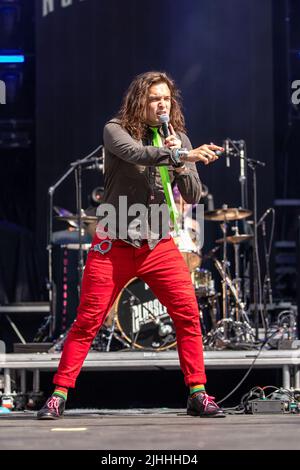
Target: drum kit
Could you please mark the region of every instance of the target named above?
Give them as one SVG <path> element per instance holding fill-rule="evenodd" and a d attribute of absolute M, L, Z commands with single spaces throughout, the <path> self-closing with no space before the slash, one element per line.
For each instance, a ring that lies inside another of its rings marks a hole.
<path fill-rule="evenodd" d="M 222 207 L 224 208 L 205 212 L 203 217 L 209 221 L 220 223 L 223 234 L 223 238 L 215 240 L 217 245 L 210 253 L 203 256 L 195 241 L 187 230 L 181 231 L 174 240 L 190 271 L 199 307 L 199 313 L 204 341 L 204 348 L 209 349 L 222 349 L 230 347 L 240 347 L 245 344 L 250 345 L 254 342 L 253 330 L 246 312 L 241 285 L 239 252 L 241 243 L 250 242 L 253 238 L 251 234 L 240 234 L 237 227 L 232 227 L 235 235 L 229 235 L 227 223 L 247 219 L 251 214 L 250 210 Z M 116 349 L 124 349 L 162 351 L 176 348 L 176 335 L 172 321 L 166 309 L 155 296 L 147 284 L 136 278 L 130 281 L 123 289 L 94 341 L 92 348 L 97 351 L 108 351 Z M 221 280 L 222 292 L 217 292 L 212 272 L 202 267 L 203 261 L 211 259 Z M 234 277 L 232 278 L 227 257 L 228 245 L 234 249 Z M 76 215 L 56 216 L 57 220 L 70 223 L 76 221 Z M 82 222 L 87 226 L 96 222 L 97 217 L 82 215 Z M 54 351 L 60 350 L 66 336 L 64 332 L 55 344 Z M 223 249 L 223 256 L 222 260 L 217 259 L 216 254 L 221 245 Z M 78 244 L 72 244 L 66 245 L 68 249 L 78 249 Z M 91 244 L 84 244 L 83 248 L 86 255 Z"/>
<path fill-rule="evenodd" d="M 223 236 L 215 241 L 216 247 L 206 254 L 201 253 L 197 238 L 193 237 L 193 230 L 184 227 L 173 238 L 189 269 L 199 307 L 199 316 L 201 322 L 205 349 L 242 348 L 251 348 L 257 340 L 257 334 L 251 324 L 246 310 L 247 300 L 245 285 L 245 269 L 241 274 L 241 247 L 251 243 L 255 250 L 257 233 L 256 210 L 254 204 L 253 221 L 253 231 L 246 219 L 253 213 L 248 209 L 223 205 L 221 208 L 204 212 L 204 220 L 219 223 Z M 174 326 L 166 309 L 142 280 L 132 279 L 123 289 L 93 343 L 93 349 L 100 351 L 108 351 L 116 349 L 138 349 L 160 351 L 176 348 L 176 336 Z M 91 236 L 96 226 L 97 216 L 88 215 L 81 210 L 81 198 L 77 197 L 80 216 L 73 214 L 59 214 L 56 219 L 74 226 L 78 221 L 79 243 L 79 250 L 86 255 L 89 250 L 84 250 L 83 237 L 87 233 Z M 246 163 L 253 166 L 264 163 L 245 158 L 244 154 L 239 152 L 241 167 Z M 66 335 L 66 331 L 54 344 L 54 350 L 59 350 Z M 215 274 L 204 267 L 206 259 L 213 263 Z M 248 233 L 239 233 L 239 221 L 249 228 Z M 181 198 L 179 211 L 182 215 L 185 211 L 184 203 Z M 242 203 L 246 201 L 245 194 L 245 184 L 242 184 Z M 49 188 L 51 201 L 50 208 L 53 208 L 53 188 Z M 219 293 L 215 285 L 216 280 L 220 281 L 221 288 Z M 78 263 L 81 274 L 85 266 L 82 261 Z M 219 249 L 223 257 L 218 260 L 216 253 Z M 233 259 L 233 276 L 229 259 Z M 63 177 L 54 188 L 63 181 Z M 241 183 L 245 181 L 244 177 L 240 179 Z M 78 287 L 81 277 L 79 274 Z M 233 233 L 228 233 L 230 228 Z M 229 141 L 234 145 L 234 141 Z"/>

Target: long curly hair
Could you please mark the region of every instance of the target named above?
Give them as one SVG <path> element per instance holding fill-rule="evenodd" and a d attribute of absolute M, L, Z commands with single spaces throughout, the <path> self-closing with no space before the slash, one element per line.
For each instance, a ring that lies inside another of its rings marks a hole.
<path fill-rule="evenodd" d="M 166 83 L 171 92 L 171 101 L 170 122 L 173 126 L 175 131 L 180 131 L 185 132 L 185 122 L 181 107 L 181 99 L 180 92 L 176 86 L 174 81 L 165 72 L 153 71 L 149 71 L 135 77 L 124 96 L 122 104 L 117 116 L 123 128 L 127 130 L 133 138 L 139 140 L 146 137 L 147 131 L 146 117 L 147 109 L 148 90 L 152 85 L 160 83 Z"/>

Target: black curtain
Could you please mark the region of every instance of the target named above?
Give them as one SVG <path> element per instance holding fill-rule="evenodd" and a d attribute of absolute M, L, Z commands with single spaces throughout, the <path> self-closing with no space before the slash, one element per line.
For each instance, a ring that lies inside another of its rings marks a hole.
<path fill-rule="evenodd" d="M 135 74 L 152 69 L 165 70 L 174 77 L 182 91 L 185 112 L 189 134 L 194 145 L 212 141 L 221 144 L 226 137 L 246 140 L 249 156 L 267 162 L 267 167 L 258 171 L 259 214 L 273 203 L 273 117 L 272 0 L 202 0 L 197 2 L 176 0 L 165 0 L 157 4 L 132 0 L 75 0 L 67 7 L 63 8 L 58 0 L 53 2 L 54 10 L 43 17 L 43 1 L 36 0 L 37 50 L 37 212 L 39 240 L 45 246 L 47 217 L 47 189 L 68 167 L 71 162 L 87 154 L 102 142 L 102 129 L 104 124 L 118 109 L 122 95 Z M 217 208 L 225 202 L 230 206 L 240 206 L 239 161 L 232 161 L 229 169 L 222 160 L 207 169 L 199 165 L 200 176 L 213 194 Z M 75 189 L 73 175 L 56 193 L 54 203 L 75 210 Z M 87 196 L 92 188 L 103 182 L 102 173 L 89 171 L 83 175 L 84 205 L 88 205 Z M 217 224 L 210 223 L 207 229 L 205 249 L 209 248 L 220 234 Z M 251 174 L 249 174 L 249 204 L 251 209 Z"/>

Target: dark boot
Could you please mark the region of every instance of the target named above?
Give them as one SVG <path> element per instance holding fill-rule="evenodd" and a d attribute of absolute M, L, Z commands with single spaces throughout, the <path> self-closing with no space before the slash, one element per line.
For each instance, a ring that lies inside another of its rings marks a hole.
<path fill-rule="evenodd" d="M 217 404 L 213 401 L 215 397 L 212 397 L 202 392 L 197 392 L 189 397 L 187 404 L 187 413 L 188 415 L 204 417 L 210 417 L 214 418 L 221 417 L 225 417 L 224 411 L 219 408 Z"/>
<path fill-rule="evenodd" d="M 52 420 L 61 418 L 65 409 L 65 404 L 66 400 L 59 396 L 53 395 L 47 400 L 47 401 L 43 407 L 38 411 L 37 415 L 37 419 L 47 419 Z"/>

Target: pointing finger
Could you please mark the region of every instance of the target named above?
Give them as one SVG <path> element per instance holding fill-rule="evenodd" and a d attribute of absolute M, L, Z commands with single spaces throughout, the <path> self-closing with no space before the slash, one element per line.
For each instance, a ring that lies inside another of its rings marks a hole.
<path fill-rule="evenodd" d="M 173 127 L 171 123 L 169 123 L 169 129 L 171 134 L 175 136 L 176 136 L 176 134 Z"/>

